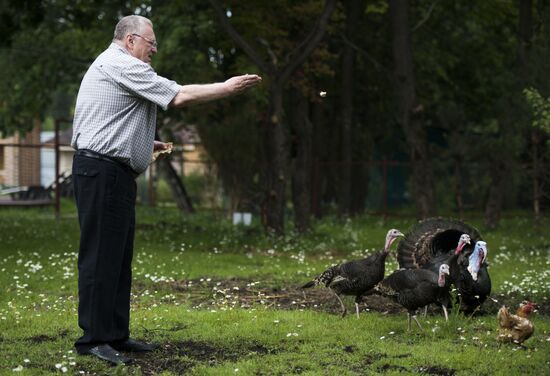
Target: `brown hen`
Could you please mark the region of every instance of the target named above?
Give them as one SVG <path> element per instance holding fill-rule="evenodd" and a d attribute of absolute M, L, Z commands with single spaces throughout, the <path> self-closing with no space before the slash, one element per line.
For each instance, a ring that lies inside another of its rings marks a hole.
<path fill-rule="evenodd" d="M 497 315 L 499 322 L 499 333 L 496 339 L 500 342 L 512 342 L 517 344 L 521 344 L 526 340 L 531 337 L 534 331 L 534 325 L 528 318 L 529 314 L 533 311 L 535 307 L 533 303 L 528 301 L 523 301 L 520 305 L 515 315 L 510 313 L 506 307 L 507 306 L 502 306 Z"/>

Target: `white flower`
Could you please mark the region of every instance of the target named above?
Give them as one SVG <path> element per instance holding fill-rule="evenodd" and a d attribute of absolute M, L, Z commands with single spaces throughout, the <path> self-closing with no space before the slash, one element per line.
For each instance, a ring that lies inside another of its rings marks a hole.
<path fill-rule="evenodd" d="M 380 339 L 380 340 L 384 340 L 385 338 L 385 336 L 381 336 Z"/>

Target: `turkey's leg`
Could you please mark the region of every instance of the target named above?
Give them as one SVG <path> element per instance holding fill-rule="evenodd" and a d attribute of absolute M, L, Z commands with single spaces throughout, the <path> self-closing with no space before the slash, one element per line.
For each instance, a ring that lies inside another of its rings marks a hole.
<path fill-rule="evenodd" d="M 331 290 L 334 294 L 338 300 L 341 306 L 342 310 L 341 316 L 344 317 L 346 316 L 347 310 L 342 300 L 338 294 L 333 290 Z"/>
<path fill-rule="evenodd" d="M 445 305 L 442 305 L 442 309 L 443 309 L 446 322 L 448 322 L 448 314 L 447 309 Z"/>
<path fill-rule="evenodd" d="M 357 296 L 355 300 L 356 314 L 358 320 L 359 318 L 359 304 L 361 300 L 361 296 Z"/>
<path fill-rule="evenodd" d="M 424 330 L 423 329 L 418 320 L 417 319 L 416 314 L 414 315 L 412 315 L 413 320 L 415 321 L 418 326 L 420 330 Z"/>

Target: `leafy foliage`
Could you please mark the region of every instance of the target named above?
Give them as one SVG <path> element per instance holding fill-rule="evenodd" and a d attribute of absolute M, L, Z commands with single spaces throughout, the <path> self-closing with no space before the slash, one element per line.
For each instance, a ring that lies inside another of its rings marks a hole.
<path fill-rule="evenodd" d="M 531 106 L 534 116 L 533 122 L 533 126 L 534 126 L 550 134 L 550 98 L 546 98 L 542 97 L 540 93 L 536 89 L 532 88 L 528 88 L 524 90 L 525 97 Z"/>
<path fill-rule="evenodd" d="M 525 103 L 523 90 L 528 85 L 546 97 L 549 91 L 548 62 L 550 55 L 550 11 L 546 0 L 533 0 L 533 36 L 528 45 L 526 59 L 529 68 L 526 77 L 518 75 L 518 3 L 495 0 L 478 2 L 411 2 L 410 19 L 418 98 L 422 108 L 422 124 L 428 135 L 430 150 L 437 177 L 437 200 L 442 207 L 455 207 L 457 194 L 461 194 L 467 207 L 484 207 L 491 184 L 490 170 L 495 161 L 505 161 L 509 177 L 503 204 L 507 207 L 514 207 L 529 201 L 524 165 L 529 149 L 531 114 Z M 30 130 L 33 120 L 43 120 L 48 117 L 70 117 L 80 81 L 89 64 L 109 44 L 114 26 L 121 16 L 134 13 L 147 16 L 153 21 L 160 47 L 152 64 L 159 74 L 183 84 L 220 81 L 239 73 L 262 73 L 250 59 L 226 34 L 209 2 L 197 0 L 178 1 L 32 0 L 11 1 L 1 0 L 0 5 L 0 69 L 4 73 L 0 85 L 0 133 L 5 134 Z M 312 103 L 311 120 L 314 124 L 315 159 L 334 163 L 340 156 L 341 58 L 344 46 L 352 46 L 356 54 L 354 67 L 352 151 L 353 161 L 370 161 L 385 158 L 396 160 L 409 160 L 404 136 L 396 121 L 395 114 L 397 99 L 392 87 L 392 54 L 387 0 L 368 1 L 358 33 L 350 38 L 345 37 L 346 24 L 345 9 L 341 1 L 330 21 L 325 37 L 310 57 L 293 75 L 284 89 L 284 116 L 287 120 L 294 104 L 289 92 L 297 89 Z M 261 86 L 235 99 L 182 111 L 161 112 L 158 124 L 168 133 L 185 124 L 196 125 L 209 153 L 218 166 L 226 191 L 235 196 L 260 195 L 258 155 L 262 151 L 260 126 L 268 117 L 270 106 L 270 78 L 266 75 Z M 222 3 L 232 25 L 263 60 L 281 68 L 297 53 L 323 6 L 322 0 L 295 1 L 287 0 L 242 2 L 231 0 Z M 328 170 L 326 180 L 320 181 L 322 204 L 327 208 L 335 202 L 339 174 Z M 295 138 L 294 125 L 286 124 L 286 131 Z M 545 112 L 535 119 L 536 124 L 544 125 Z M 410 192 L 401 192 L 401 201 L 410 200 Z M 354 176 L 362 175 L 369 167 L 362 166 Z M 318 96 L 321 91 L 327 92 L 326 98 Z M 355 189 L 369 189 L 356 184 Z"/>

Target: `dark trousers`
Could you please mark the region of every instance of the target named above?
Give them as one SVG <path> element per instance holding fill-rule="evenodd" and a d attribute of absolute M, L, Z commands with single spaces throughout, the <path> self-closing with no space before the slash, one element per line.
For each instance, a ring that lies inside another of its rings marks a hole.
<path fill-rule="evenodd" d="M 129 335 L 131 272 L 135 226 L 135 212 L 136 184 L 133 176 L 125 169 L 115 163 L 82 156 L 76 154 L 73 161 L 73 182 L 81 233 L 78 263 L 78 288 L 79 292 L 78 323 L 84 333 L 75 343 L 76 350 L 84 350 L 103 343 L 111 343 L 127 339 Z"/>

